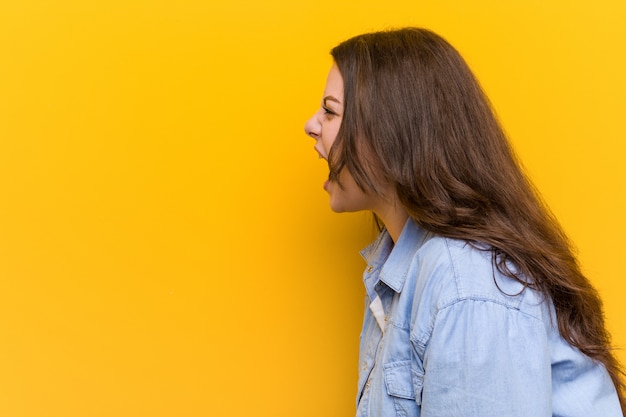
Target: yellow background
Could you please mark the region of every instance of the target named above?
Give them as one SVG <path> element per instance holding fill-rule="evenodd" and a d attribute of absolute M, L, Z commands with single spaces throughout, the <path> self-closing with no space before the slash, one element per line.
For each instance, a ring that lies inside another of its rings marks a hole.
<path fill-rule="evenodd" d="M 529 173 L 579 249 L 581 263 L 605 300 L 608 323 L 618 347 L 626 347 L 624 280 L 625 192 L 626 2 L 619 0 L 429 1 L 129 0 L 0 0 L 0 416 L 348 416 L 354 413 L 357 343 L 363 303 L 359 250 L 372 236 L 371 220 L 367 214 L 336 215 L 330 212 L 322 186 L 327 168 L 312 151 L 313 141 L 303 134 L 303 123 L 317 108 L 330 62 L 328 50 L 343 39 L 365 31 L 407 25 L 426 26 L 443 35 L 462 52 L 484 85 Z"/>

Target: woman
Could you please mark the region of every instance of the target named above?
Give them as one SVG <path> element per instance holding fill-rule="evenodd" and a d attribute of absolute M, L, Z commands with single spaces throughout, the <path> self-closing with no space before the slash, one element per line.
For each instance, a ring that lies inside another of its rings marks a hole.
<path fill-rule="evenodd" d="M 624 408 L 622 372 L 610 347 L 599 296 L 581 272 L 564 233 L 523 174 L 481 88 L 462 58 L 445 40 L 428 30 L 410 28 L 356 36 L 332 49 L 334 64 L 330 70 L 320 110 L 306 123 L 305 132 L 315 140 L 315 149 L 329 164 L 330 174 L 324 186 L 330 197 L 330 205 L 335 212 L 371 210 L 382 230 L 378 238 L 362 252 L 367 264 L 363 277 L 368 301 L 361 333 L 357 416 L 582 416 L 622 417 Z"/>

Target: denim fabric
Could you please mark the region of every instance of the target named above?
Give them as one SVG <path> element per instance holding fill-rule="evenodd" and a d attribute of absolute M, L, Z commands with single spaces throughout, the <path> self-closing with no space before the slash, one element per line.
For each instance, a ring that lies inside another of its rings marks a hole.
<path fill-rule="evenodd" d="M 368 265 L 363 273 L 367 296 L 361 339 L 356 417 L 403 416 L 442 417 L 449 416 L 504 417 L 527 416 L 607 417 L 622 416 L 615 389 L 605 368 L 569 345 L 559 334 L 552 305 L 538 293 L 499 273 L 493 267 L 491 251 L 477 248 L 463 241 L 447 239 L 428 233 L 409 219 L 395 246 L 385 230 L 362 254 Z M 382 305 L 381 318 L 377 320 L 370 307 L 378 296 Z"/>

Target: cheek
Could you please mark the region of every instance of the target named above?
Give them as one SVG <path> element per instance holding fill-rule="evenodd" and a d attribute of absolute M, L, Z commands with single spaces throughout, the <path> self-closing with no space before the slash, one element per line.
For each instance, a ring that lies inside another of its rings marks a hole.
<path fill-rule="evenodd" d="M 325 149 L 327 153 L 329 152 L 336 139 L 339 128 L 339 125 L 335 126 L 333 125 L 329 125 L 331 126 L 327 126 L 326 131 L 325 129 L 324 134 L 322 137 L 322 144 Z"/>
<path fill-rule="evenodd" d="M 326 153 L 326 155 L 327 157 L 333 144 L 335 140 L 335 139 L 334 135 L 332 138 L 324 137 L 322 139 L 322 145 Z"/>

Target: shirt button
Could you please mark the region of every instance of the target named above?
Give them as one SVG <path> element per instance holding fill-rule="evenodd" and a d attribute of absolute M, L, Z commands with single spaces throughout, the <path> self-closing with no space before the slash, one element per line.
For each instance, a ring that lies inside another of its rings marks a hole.
<path fill-rule="evenodd" d="M 366 272 L 370 273 L 371 271 L 372 273 L 373 267 L 372 265 L 368 265 L 366 271 Z"/>

